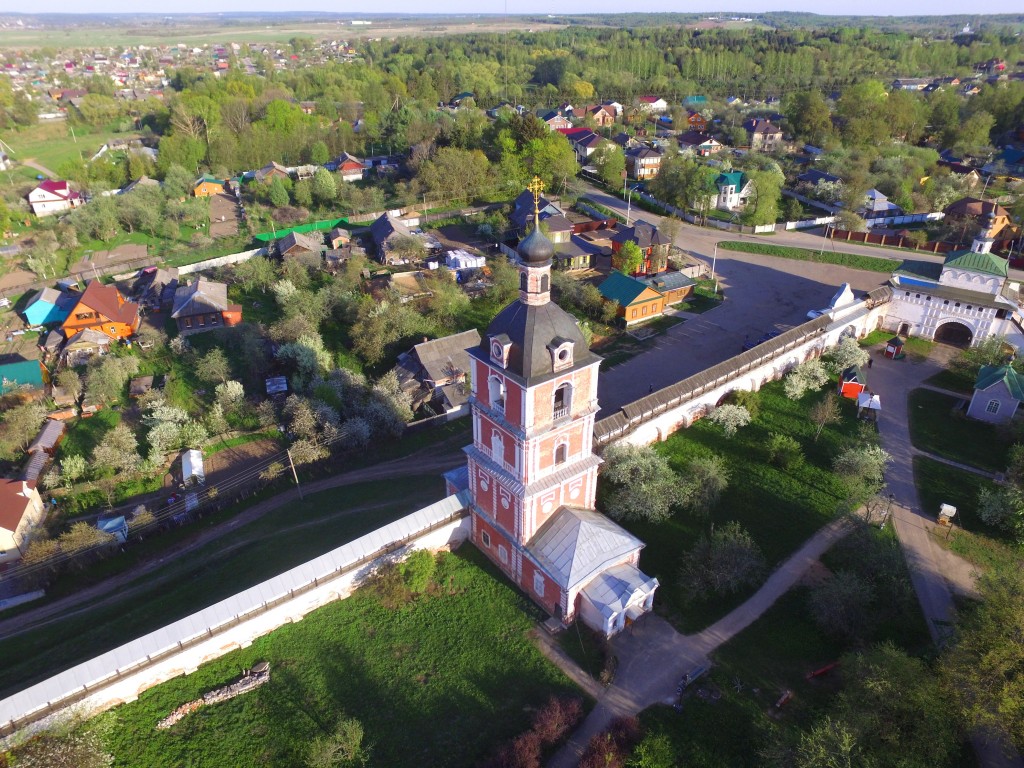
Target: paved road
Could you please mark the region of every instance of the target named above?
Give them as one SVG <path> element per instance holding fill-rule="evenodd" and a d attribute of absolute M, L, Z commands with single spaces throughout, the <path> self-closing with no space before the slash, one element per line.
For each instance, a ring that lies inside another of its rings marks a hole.
<path fill-rule="evenodd" d="M 954 594 L 975 596 L 977 571 L 972 564 L 940 546 L 935 536 L 937 510 L 923 510 L 913 478 L 913 457 L 923 453 L 912 446 L 908 423 L 908 394 L 940 369 L 955 350 L 940 345 L 926 362 L 893 361 L 876 354 L 870 377 L 870 388 L 881 397 L 882 409 L 879 419 L 879 429 L 883 447 L 893 458 L 886 477 L 888 486 L 896 501 L 892 509 L 893 521 L 931 637 L 937 646 L 942 647 L 949 638 L 955 616 Z M 1008 743 L 996 737 L 974 734 L 971 739 L 982 768 L 1024 768 L 1024 761 Z"/>
<path fill-rule="evenodd" d="M 841 284 L 848 281 L 855 290 L 868 291 L 884 283 L 888 275 L 843 267 L 724 250 L 719 252 L 716 269 L 726 300 L 718 307 L 699 315 L 683 313 L 686 322 L 672 327 L 654 343 L 654 347 L 627 362 L 602 373 L 599 382 L 599 398 L 602 416 L 610 414 L 625 404 L 648 394 L 651 385 L 659 389 L 739 354 L 745 341 L 758 338 L 769 330 L 785 330 L 806 321 L 806 312 L 827 306 Z"/>
<path fill-rule="evenodd" d="M 710 654 L 756 620 L 796 583 L 811 564 L 849 531 L 846 520 L 839 519 L 822 528 L 776 570 L 753 596 L 716 623 L 696 635 L 681 635 L 666 621 L 657 615 L 648 615 L 630 630 L 613 638 L 612 649 L 620 661 L 614 683 L 601 693 L 595 707 L 565 745 L 548 761 L 548 768 L 570 768 L 577 765 L 588 742 L 619 717 L 635 715 L 653 704 L 673 702 L 679 680 L 698 665 L 707 665 Z"/>
<path fill-rule="evenodd" d="M 836 252 L 900 260 L 909 259 L 941 263 L 945 257 L 939 255 L 892 249 L 841 241 L 823 240 L 821 229 L 804 231 L 780 231 L 770 235 L 750 235 L 720 230 L 713 227 L 703 228 L 683 222 L 675 242 L 677 246 L 710 261 L 714 253 L 714 244 L 724 240 L 740 240 L 808 248 L 816 251 L 822 248 Z M 587 197 L 625 216 L 627 211 L 627 204 L 621 197 L 610 194 L 591 185 L 585 184 Z M 663 220 L 662 216 L 644 211 L 633 206 L 631 210 L 631 221 L 641 218 L 657 225 Z M 1024 270 L 1011 270 L 1011 275 L 1018 279 L 1024 278 Z M 717 253 L 721 261 L 724 250 Z"/>
<path fill-rule="evenodd" d="M 149 560 L 94 585 L 0 622 L 0 639 L 13 637 L 55 622 L 82 611 L 89 611 L 109 601 L 119 601 L 136 589 L 150 589 L 154 583 L 149 579 L 144 585 L 131 586 L 141 577 L 160 570 L 170 562 L 189 555 L 192 551 L 206 544 L 236 532 L 270 512 L 293 503 L 300 499 L 295 487 L 254 505 L 224 523 L 200 532 L 192 538 L 166 550 L 160 557 Z M 338 475 L 303 485 L 303 493 L 310 494 L 357 483 L 416 475 L 440 474 L 464 462 L 465 457 L 461 450 L 446 449 L 443 445 L 429 447 L 406 457 Z"/>

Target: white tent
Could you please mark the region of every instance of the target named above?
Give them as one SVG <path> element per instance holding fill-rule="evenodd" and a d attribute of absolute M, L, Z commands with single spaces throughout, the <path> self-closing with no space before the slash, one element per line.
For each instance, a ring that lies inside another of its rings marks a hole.
<path fill-rule="evenodd" d="M 872 418 L 876 418 L 881 409 L 880 399 L 878 395 L 865 391 L 861 391 L 857 397 L 858 416 L 862 416 L 866 415 Z"/>
<path fill-rule="evenodd" d="M 195 484 L 200 485 L 205 483 L 205 473 L 202 453 L 200 450 L 192 449 L 182 453 L 182 480 L 185 485 L 190 485 Z"/>

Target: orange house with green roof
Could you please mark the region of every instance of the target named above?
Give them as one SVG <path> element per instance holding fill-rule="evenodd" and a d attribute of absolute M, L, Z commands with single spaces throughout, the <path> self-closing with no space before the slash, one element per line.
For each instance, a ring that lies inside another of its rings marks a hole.
<path fill-rule="evenodd" d="M 195 197 L 210 197 L 215 195 L 224 193 L 225 189 L 225 182 L 208 174 L 204 174 L 195 182 L 192 192 Z"/>

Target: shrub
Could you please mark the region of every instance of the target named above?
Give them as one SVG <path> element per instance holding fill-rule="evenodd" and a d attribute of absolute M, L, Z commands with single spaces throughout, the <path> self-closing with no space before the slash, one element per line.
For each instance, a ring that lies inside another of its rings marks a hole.
<path fill-rule="evenodd" d="M 767 447 L 768 461 L 773 464 L 784 469 L 799 466 L 804 459 L 801 444 L 793 436 L 772 432 L 769 436 Z"/>
<path fill-rule="evenodd" d="M 707 418 L 722 428 L 726 436 L 730 438 L 736 434 L 739 428 L 748 425 L 751 420 L 751 415 L 744 406 L 725 404 L 714 409 Z"/>
<path fill-rule="evenodd" d="M 691 551 L 685 555 L 680 579 L 684 592 L 690 600 L 704 598 L 714 594 L 725 594 L 734 593 L 759 581 L 765 567 L 763 554 L 751 536 L 736 522 L 730 522 L 716 530 L 711 537 L 701 537 Z"/>
<path fill-rule="evenodd" d="M 436 558 L 432 552 L 425 550 L 416 550 L 399 566 L 406 587 L 414 594 L 420 594 L 426 591 L 431 585 L 436 568 Z"/>
<path fill-rule="evenodd" d="M 866 631 L 870 618 L 870 610 L 873 599 L 872 589 L 857 574 L 847 571 L 839 571 L 810 591 L 809 601 L 811 614 L 821 630 L 827 634 L 850 640 L 859 637 Z"/>

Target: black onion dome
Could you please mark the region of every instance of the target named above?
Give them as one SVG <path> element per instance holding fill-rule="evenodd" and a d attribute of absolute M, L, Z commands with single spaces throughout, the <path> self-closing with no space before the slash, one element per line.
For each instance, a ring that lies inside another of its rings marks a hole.
<path fill-rule="evenodd" d="M 528 236 L 521 241 L 518 247 L 518 253 L 524 263 L 539 265 L 550 261 L 554 254 L 554 247 L 550 240 L 543 234 L 537 226 Z"/>

